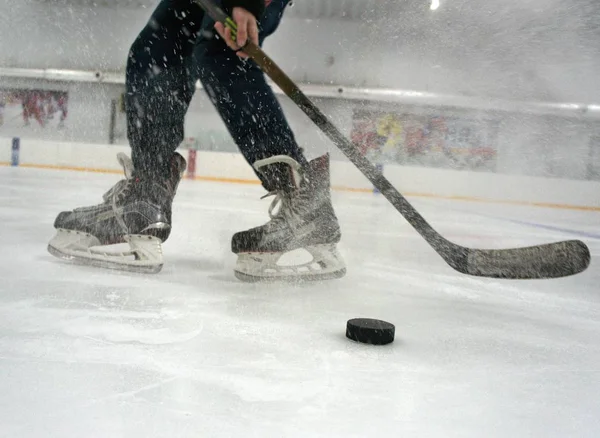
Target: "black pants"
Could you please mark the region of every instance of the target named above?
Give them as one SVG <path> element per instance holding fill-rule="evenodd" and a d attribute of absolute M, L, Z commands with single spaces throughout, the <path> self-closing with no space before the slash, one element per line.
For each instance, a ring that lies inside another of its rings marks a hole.
<path fill-rule="evenodd" d="M 243 155 L 249 163 L 275 155 L 289 155 L 303 165 L 306 161 L 280 106 L 262 72 L 254 62 L 242 60 L 221 40 L 214 37 L 213 22 L 193 0 L 162 0 L 132 46 L 128 60 L 126 76 L 126 103 L 129 141 L 132 149 L 134 168 L 158 177 L 168 175 L 171 155 L 184 139 L 184 118 L 195 90 L 195 81 L 200 80 Z M 288 0 L 272 0 L 259 22 L 260 43 L 277 29 Z"/>

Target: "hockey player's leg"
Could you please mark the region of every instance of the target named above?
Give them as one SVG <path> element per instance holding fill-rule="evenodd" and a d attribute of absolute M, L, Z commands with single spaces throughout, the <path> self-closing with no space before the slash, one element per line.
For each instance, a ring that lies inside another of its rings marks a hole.
<path fill-rule="evenodd" d="M 237 144 L 247 160 L 252 165 L 266 190 L 275 197 L 270 213 L 272 220 L 263 226 L 234 234 L 232 241 L 232 251 L 238 255 L 238 261 L 235 271 L 236 276 L 245 281 L 312 280 L 342 277 L 345 273 L 345 265 L 336 248 L 340 238 L 340 228 L 331 203 L 329 173 L 329 156 L 323 156 L 308 163 L 296 142 L 292 131 L 271 89 L 266 82 L 263 73 L 251 62 L 243 61 L 223 45 L 212 43 L 201 54 L 199 77 Z M 278 263 L 283 254 L 296 249 L 304 249 L 312 255 L 312 261 L 292 266 L 283 266 Z"/>
<path fill-rule="evenodd" d="M 127 94 L 126 103 L 129 136 L 133 161 L 123 154 L 118 157 L 125 171 L 125 179 L 120 181 L 103 196 L 104 203 L 60 213 L 55 221 L 56 235 L 49 244 L 48 250 L 56 256 L 110 268 L 150 272 L 158 272 L 162 266 L 161 244 L 170 236 L 172 202 L 185 167 L 185 159 L 175 152 L 183 137 L 184 116 L 194 91 L 185 65 L 192 51 L 196 34 L 203 16 L 202 12 L 193 2 L 164 0 L 157 8 L 148 24 L 133 44 L 128 61 L 126 81 Z M 126 242 L 130 249 L 120 252 L 108 251 L 104 246 Z"/>
<path fill-rule="evenodd" d="M 144 173 L 151 174 L 157 177 L 169 175 L 170 160 L 173 153 L 184 139 L 184 118 L 195 89 L 195 78 L 189 75 L 190 58 L 204 19 L 204 11 L 192 0 L 162 0 L 146 26 L 132 45 L 127 62 L 125 104 L 126 104 L 128 137 L 132 150 L 132 159 L 135 168 Z"/>

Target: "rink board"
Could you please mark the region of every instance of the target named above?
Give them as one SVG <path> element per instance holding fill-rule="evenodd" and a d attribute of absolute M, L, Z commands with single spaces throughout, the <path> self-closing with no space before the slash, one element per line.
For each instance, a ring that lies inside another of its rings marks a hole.
<path fill-rule="evenodd" d="M 547 207 L 567 208 L 600 211 L 600 182 L 571 180 L 476 172 L 393 165 L 385 165 L 384 175 L 405 195 L 476 201 L 537 205 Z M 19 166 L 111 173 L 121 172 L 115 155 L 120 152 L 130 153 L 129 147 L 125 146 L 20 139 L 18 162 Z M 249 184 L 259 184 L 258 180 L 241 154 L 203 151 L 195 153 L 195 173 L 186 177 L 202 180 Z M 374 187 L 350 161 L 333 161 L 331 165 L 332 185 L 338 190 L 372 192 Z M 12 138 L 0 138 L 0 163 L 9 166 L 14 159 L 11 155 Z M 189 150 L 179 150 L 189 160 Z"/>

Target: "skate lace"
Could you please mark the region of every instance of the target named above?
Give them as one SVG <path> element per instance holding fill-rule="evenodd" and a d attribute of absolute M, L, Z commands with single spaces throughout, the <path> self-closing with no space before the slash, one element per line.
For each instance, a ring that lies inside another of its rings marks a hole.
<path fill-rule="evenodd" d="M 268 212 L 272 225 L 279 225 L 283 222 L 293 229 L 301 222 L 301 218 L 310 210 L 309 194 L 306 190 L 300 189 L 291 193 L 280 190 L 270 192 L 260 198 L 263 199 L 271 196 L 275 196 L 269 207 Z"/>
<path fill-rule="evenodd" d="M 123 169 L 125 175 L 125 179 L 119 181 L 110 189 L 103 195 L 104 202 L 108 202 L 116 196 L 117 200 L 121 200 L 126 193 L 129 189 L 134 178 L 134 169 L 132 160 L 125 154 L 121 152 L 117 154 L 117 160 L 121 165 Z"/>

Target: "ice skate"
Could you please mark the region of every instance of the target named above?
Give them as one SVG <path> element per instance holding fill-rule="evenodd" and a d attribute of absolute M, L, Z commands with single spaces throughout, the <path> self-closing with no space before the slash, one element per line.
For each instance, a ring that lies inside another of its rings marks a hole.
<path fill-rule="evenodd" d="M 276 196 L 269 209 L 270 221 L 265 225 L 236 233 L 232 239 L 232 251 L 239 256 L 234 272 L 237 278 L 245 282 L 322 280 L 343 277 L 346 271 L 344 262 L 337 250 L 337 245 L 341 237 L 340 228 L 331 203 L 329 175 L 329 156 L 325 155 L 310 162 L 304 170 L 296 161 L 287 156 L 277 156 L 255 162 L 254 167 L 268 180 L 272 180 L 278 188 L 269 194 Z M 313 259 L 303 263 L 292 265 L 279 263 L 284 254 L 297 249 L 305 249 Z"/>
<path fill-rule="evenodd" d="M 117 157 L 124 170 L 125 177 L 103 195 L 104 202 L 95 206 L 78 208 L 74 210 L 60 213 L 54 223 L 57 233 L 48 246 L 49 252 L 57 257 L 100 267 L 130 271 L 155 273 L 160 271 L 163 265 L 162 244 L 169 236 L 171 229 L 171 212 L 172 202 L 186 165 L 184 158 L 176 153 L 172 157 L 170 177 L 161 180 L 136 173 L 130 158 L 120 152 Z M 125 244 L 130 247 L 122 252 L 109 247 L 118 244 Z"/>

